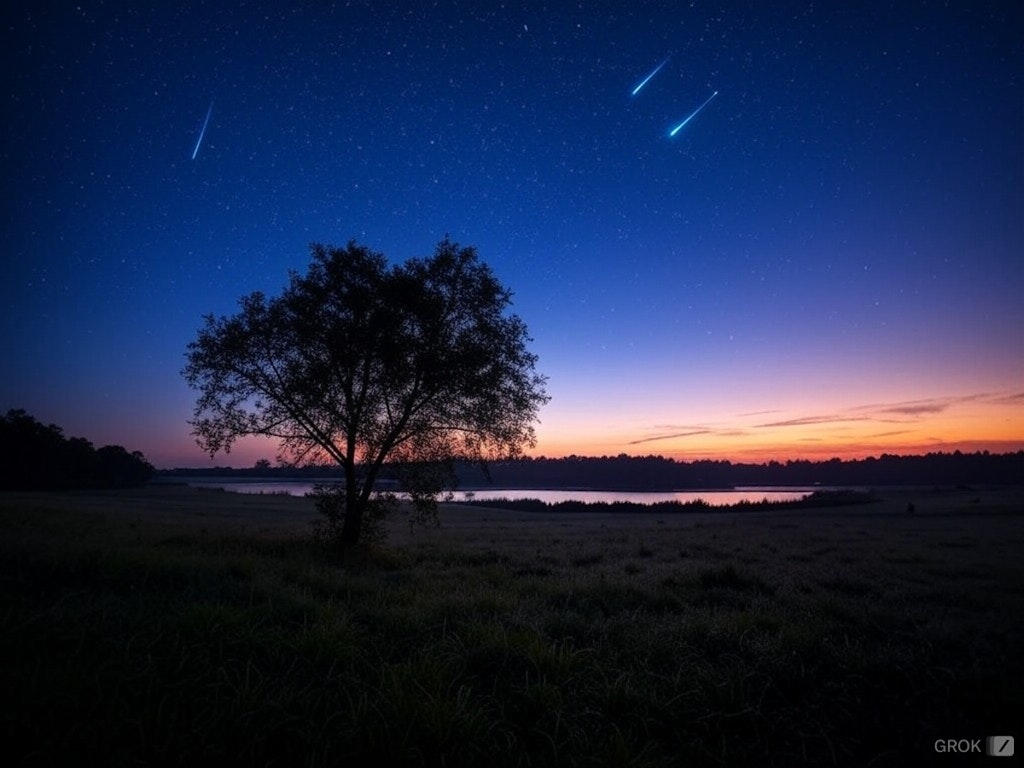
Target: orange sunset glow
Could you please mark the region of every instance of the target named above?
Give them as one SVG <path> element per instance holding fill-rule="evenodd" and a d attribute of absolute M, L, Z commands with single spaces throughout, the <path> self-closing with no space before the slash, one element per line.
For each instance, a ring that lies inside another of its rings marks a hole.
<path fill-rule="evenodd" d="M 662 455 L 682 460 L 711 459 L 758 463 L 790 459 L 862 458 L 886 453 L 902 455 L 953 451 L 1002 453 L 1024 449 L 1024 394 L 1005 393 L 868 404 L 825 410 L 778 409 L 711 418 L 690 423 L 656 423 L 631 427 L 625 419 L 602 431 L 588 424 L 588 418 L 551 420 L 541 425 L 535 455 L 554 457 L 569 455 Z"/>

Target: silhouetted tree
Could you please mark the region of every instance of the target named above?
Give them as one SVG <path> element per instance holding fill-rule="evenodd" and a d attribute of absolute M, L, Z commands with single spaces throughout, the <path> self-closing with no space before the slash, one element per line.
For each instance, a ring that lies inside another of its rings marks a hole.
<path fill-rule="evenodd" d="M 130 452 L 120 445 L 109 445 L 100 448 L 96 452 L 98 466 L 97 475 L 100 485 L 107 487 L 129 487 L 145 484 L 150 478 L 154 469 L 145 459 L 142 453 L 138 451 Z"/>
<path fill-rule="evenodd" d="M 339 536 L 342 543 L 358 543 L 375 484 L 386 459 L 404 468 L 400 480 L 421 512 L 434 512 L 438 493 L 454 482 L 453 458 L 483 461 L 520 455 L 523 447 L 534 444 L 533 422 L 546 397 L 543 377 L 535 373 L 536 356 L 527 351 L 528 331 L 519 317 L 506 313 L 512 298 L 474 251 L 444 239 L 431 257 L 389 267 L 384 257 L 352 242 L 343 250 L 312 244 L 312 262 L 305 277 L 295 273 L 281 296 L 269 300 L 260 292 L 241 298 L 241 312 L 231 317 L 207 317 L 197 339 L 188 346 L 185 379 L 199 394 L 191 424 L 200 445 L 213 456 L 247 434 L 279 438 L 283 457 L 292 463 L 333 461 L 344 473 L 344 517 Z"/>
<path fill-rule="evenodd" d="M 3 460 L 0 465 L 2 487 L 10 489 L 27 489 L 64 486 L 63 478 L 59 477 L 65 443 L 61 429 L 55 425 L 44 425 L 21 409 L 11 409 L 0 420 L 0 444 L 3 450 Z"/>

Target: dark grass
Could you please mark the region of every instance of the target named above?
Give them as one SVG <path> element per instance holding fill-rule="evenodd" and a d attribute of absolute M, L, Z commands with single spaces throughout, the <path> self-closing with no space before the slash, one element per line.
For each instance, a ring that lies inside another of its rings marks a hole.
<path fill-rule="evenodd" d="M 650 523 L 563 530 L 565 539 L 524 532 L 514 540 L 471 541 L 439 532 L 409 544 L 332 558 L 306 538 L 258 536 L 183 527 L 172 529 L 87 512 L 34 508 L 22 502 L 0 508 L 0 655 L 5 689 L 2 717 L 4 752 L 17 765 L 336 765 L 396 764 L 461 766 L 906 765 L 931 763 L 935 739 L 1014 733 L 1021 705 L 1024 530 L 1017 515 L 920 519 L 746 517 L 672 529 Z"/>

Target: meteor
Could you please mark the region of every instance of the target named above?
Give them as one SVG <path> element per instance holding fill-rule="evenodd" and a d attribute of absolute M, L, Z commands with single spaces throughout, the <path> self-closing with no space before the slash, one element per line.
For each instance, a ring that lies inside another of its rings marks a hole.
<path fill-rule="evenodd" d="M 719 94 L 717 90 L 683 121 L 670 131 L 669 136 L 673 137 L 691 120 L 716 96 Z"/>
<path fill-rule="evenodd" d="M 209 121 L 212 113 L 213 102 L 211 101 L 197 141 L 191 157 L 192 160 L 195 160 L 205 133 Z"/>
<path fill-rule="evenodd" d="M 659 72 L 668 61 L 670 59 L 666 58 L 632 90 L 631 95 L 636 96 L 641 89 Z"/>

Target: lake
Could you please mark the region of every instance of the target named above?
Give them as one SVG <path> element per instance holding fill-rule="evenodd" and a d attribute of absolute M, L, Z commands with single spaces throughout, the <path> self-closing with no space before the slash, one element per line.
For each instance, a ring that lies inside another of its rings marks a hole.
<path fill-rule="evenodd" d="M 674 501 L 684 503 L 701 499 L 713 506 L 733 505 L 740 502 L 783 501 L 800 499 L 821 488 L 801 487 L 743 487 L 727 490 L 712 489 L 665 492 L 603 491 L 580 489 L 542 490 L 534 489 L 478 489 L 458 491 L 454 494 L 454 500 L 483 502 L 499 498 L 514 499 L 533 498 L 550 503 L 565 501 L 602 502 L 627 502 L 645 504 Z M 278 494 L 300 496 L 312 492 L 314 483 L 305 481 L 245 481 L 205 479 L 187 481 L 190 486 L 222 489 L 233 492 L 259 494 Z"/>

